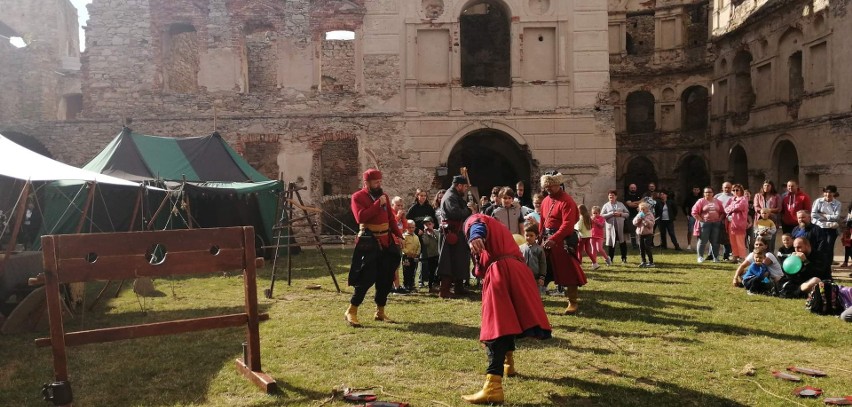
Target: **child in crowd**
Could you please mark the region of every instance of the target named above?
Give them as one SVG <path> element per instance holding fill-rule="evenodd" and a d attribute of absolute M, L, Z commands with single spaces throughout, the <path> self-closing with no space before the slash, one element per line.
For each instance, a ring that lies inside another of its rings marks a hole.
<path fill-rule="evenodd" d="M 760 238 L 772 248 L 774 248 L 774 237 L 777 230 L 774 222 L 771 218 L 772 213 L 769 208 L 762 208 L 760 211 L 759 218 L 755 221 L 754 234 L 755 239 Z"/>
<path fill-rule="evenodd" d="M 605 250 L 603 250 L 603 240 L 605 236 L 605 229 L 606 219 L 601 216 L 601 210 L 600 206 L 593 206 L 591 210 L 591 221 L 592 225 L 591 234 L 591 244 L 593 253 L 597 256 L 601 256 L 604 258 L 607 265 L 612 265 L 612 261 Z"/>
<path fill-rule="evenodd" d="M 845 252 L 844 256 L 844 260 L 841 266 L 845 268 L 849 266 L 849 259 L 852 258 L 852 228 L 847 227 L 843 232 L 841 239 L 841 242 L 844 247 Z"/>
<path fill-rule="evenodd" d="M 532 199 L 534 210 L 525 216 L 524 228 L 531 226 L 535 226 L 537 227 L 541 220 L 541 216 L 540 212 L 541 208 L 541 204 L 544 198 L 541 193 L 537 193 L 533 195 Z"/>
<path fill-rule="evenodd" d="M 437 285 L 437 277 L 436 272 L 438 264 L 439 252 L 438 235 L 434 227 L 433 221 L 430 216 L 423 219 L 424 228 L 421 236 L 421 279 L 428 287 L 430 293 L 436 289 Z"/>
<path fill-rule="evenodd" d="M 765 258 L 765 253 L 763 249 L 754 249 L 753 254 L 753 261 L 746 271 L 742 278 L 743 286 L 747 289 L 749 294 L 757 294 L 769 292 L 772 285 L 769 275 L 770 275 L 768 267 L 764 262 Z"/>
<path fill-rule="evenodd" d="M 781 264 L 795 251 L 793 245 L 794 241 L 791 234 L 786 233 L 782 235 L 782 245 L 779 249 L 776 256 Z"/>
<path fill-rule="evenodd" d="M 402 263 L 403 265 L 403 283 L 404 289 L 408 292 L 415 291 L 414 284 L 414 280 L 418 263 L 418 259 L 421 253 L 421 247 L 420 240 L 416 232 L 416 223 L 412 220 L 407 220 L 406 228 L 403 237 L 404 240 L 402 249 L 403 257 Z"/>
<path fill-rule="evenodd" d="M 636 228 L 636 233 L 639 238 L 639 246 L 642 262 L 639 266 L 640 268 L 651 267 L 655 267 L 653 259 L 653 240 L 655 219 L 648 202 L 641 202 L 638 207 L 639 211 L 633 220 L 633 224 Z"/>
<path fill-rule="evenodd" d="M 405 231 L 407 227 L 406 210 L 405 212 L 403 199 L 399 196 L 394 196 L 391 200 L 391 204 L 392 212 L 397 223 L 397 225 L 400 231 Z M 400 284 L 399 273 L 399 266 L 398 264 L 394 272 L 393 287 L 392 292 L 399 294 L 406 294 L 407 292 L 404 287 Z M 395 237 L 395 242 L 398 248 L 403 248 L 404 242 Z"/>
<path fill-rule="evenodd" d="M 533 276 L 536 280 L 539 287 L 540 293 L 543 297 L 546 288 L 544 284 L 547 270 L 546 256 L 542 247 L 537 242 L 539 231 L 538 227 L 534 226 L 528 226 L 525 230 L 525 235 L 526 243 L 520 246 L 521 253 L 523 254 L 525 262 L 532 272 Z"/>
<path fill-rule="evenodd" d="M 592 225 L 589 211 L 585 205 L 582 204 L 578 206 L 579 218 L 574 228 L 579 238 L 579 243 L 577 251 L 577 257 L 581 265 L 584 251 L 592 262 L 592 270 L 596 270 L 600 267 L 597 261 L 597 257 L 592 249 L 591 242 L 592 237 L 591 232 Z"/>
<path fill-rule="evenodd" d="M 500 190 L 498 199 L 499 205 L 490 215 L 508 228 L 512 234 L 518 234 L 522 235 L 525 232 L 522 230 L 523 220 L 521 212 L 520 205 L 516 204 L 514 200 L 516 196 L 515 192 L 509 187 L 505 187 Z"/>

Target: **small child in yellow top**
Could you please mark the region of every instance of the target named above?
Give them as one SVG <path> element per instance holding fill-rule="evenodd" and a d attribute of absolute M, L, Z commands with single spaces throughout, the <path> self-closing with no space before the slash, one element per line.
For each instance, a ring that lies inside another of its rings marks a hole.
<path fill-rule="evenodd" d="M 419 258 L 421 250 L 420 240 L 415 232 L 416 228 L 416 223 L 412 220 L 408 220 L 406 229 L 403 235 L 403 245 L 402 249 L 403 255 L 403 285 L 406 291 L 411 292 L 415 291 L 414 281 Z"/>
<path fill-rule="evenodd" d="M 755 238 L 760 238 L 767 244 L 774 239 L 773 238 L 777 230 L 774 222 L 771 218 L 771 212 L 769 208 L 761 208 L 759 218 L 755 222 L 754 232 L 755 234 Z"/>

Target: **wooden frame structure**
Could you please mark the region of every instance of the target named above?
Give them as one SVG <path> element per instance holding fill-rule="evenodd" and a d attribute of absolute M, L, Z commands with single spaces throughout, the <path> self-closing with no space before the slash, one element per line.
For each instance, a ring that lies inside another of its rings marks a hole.
<path fill-rule="evenodd" d="M 255 259 L 254 228 L 239 227 L 143 232 L 136 232 L 43 236 L 44 272 L 39 277 L 45 284 L 51 337 L 36 339 L 36 346 L 52 348 L 55 379 L 54 387 L 62 387 L 59 392 L 67 395 L 64 401 L 54 400 L 55 405 L 71 405 L 66 351 L 66 347 L 144 337 L 184 333 L 218 328 L 246 326 L 246 338 L 242 358 L 236 360 L 236 368 L 259 387 L 269 393 L 276 392 L 277 386 L 275 380 L 261 371 L 259 321 L 268 319 L 268 314 L 258 314 L 256 278 L 256 268 L 263 259 Z M 63 327 L 60 291 L 60 284 L 98 280 L 132 279 L 138 277 L 160 277 L 172 275 L 206 274 L 240 269 L 244 271 L 245 313 L 71 332 L 65 332 Z"/>

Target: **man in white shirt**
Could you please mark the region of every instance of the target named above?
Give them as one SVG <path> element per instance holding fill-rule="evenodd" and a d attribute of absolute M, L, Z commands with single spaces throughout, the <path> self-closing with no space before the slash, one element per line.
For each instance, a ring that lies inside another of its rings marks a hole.
<path fill-rule="evenodd" d="M 729 217 L 724 217 L 724 233 L 720 233 L 719 243 L 724 247 L 724 260 L 729 260 L 732 249 L 728 233 Z M 722 202 L 723 207 L 723 211 L 728 202 L 734 195 L 732 192 L 732 183 L 727 181 L 722 183 L 722 192 L 715 195 L 715 198 Z"/>

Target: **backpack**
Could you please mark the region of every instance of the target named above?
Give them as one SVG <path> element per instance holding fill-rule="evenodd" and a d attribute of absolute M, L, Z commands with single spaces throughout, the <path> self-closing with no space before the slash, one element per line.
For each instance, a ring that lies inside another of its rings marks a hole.
<path fill-rule="evenodd" d="M 840 296 L 840 287 L 830 280 L 826 280 L 815 285 L 809 294 L 806 303 L 806 307 L 813 313 L 821 315 L 840 315 L 845 309 Z"/>

